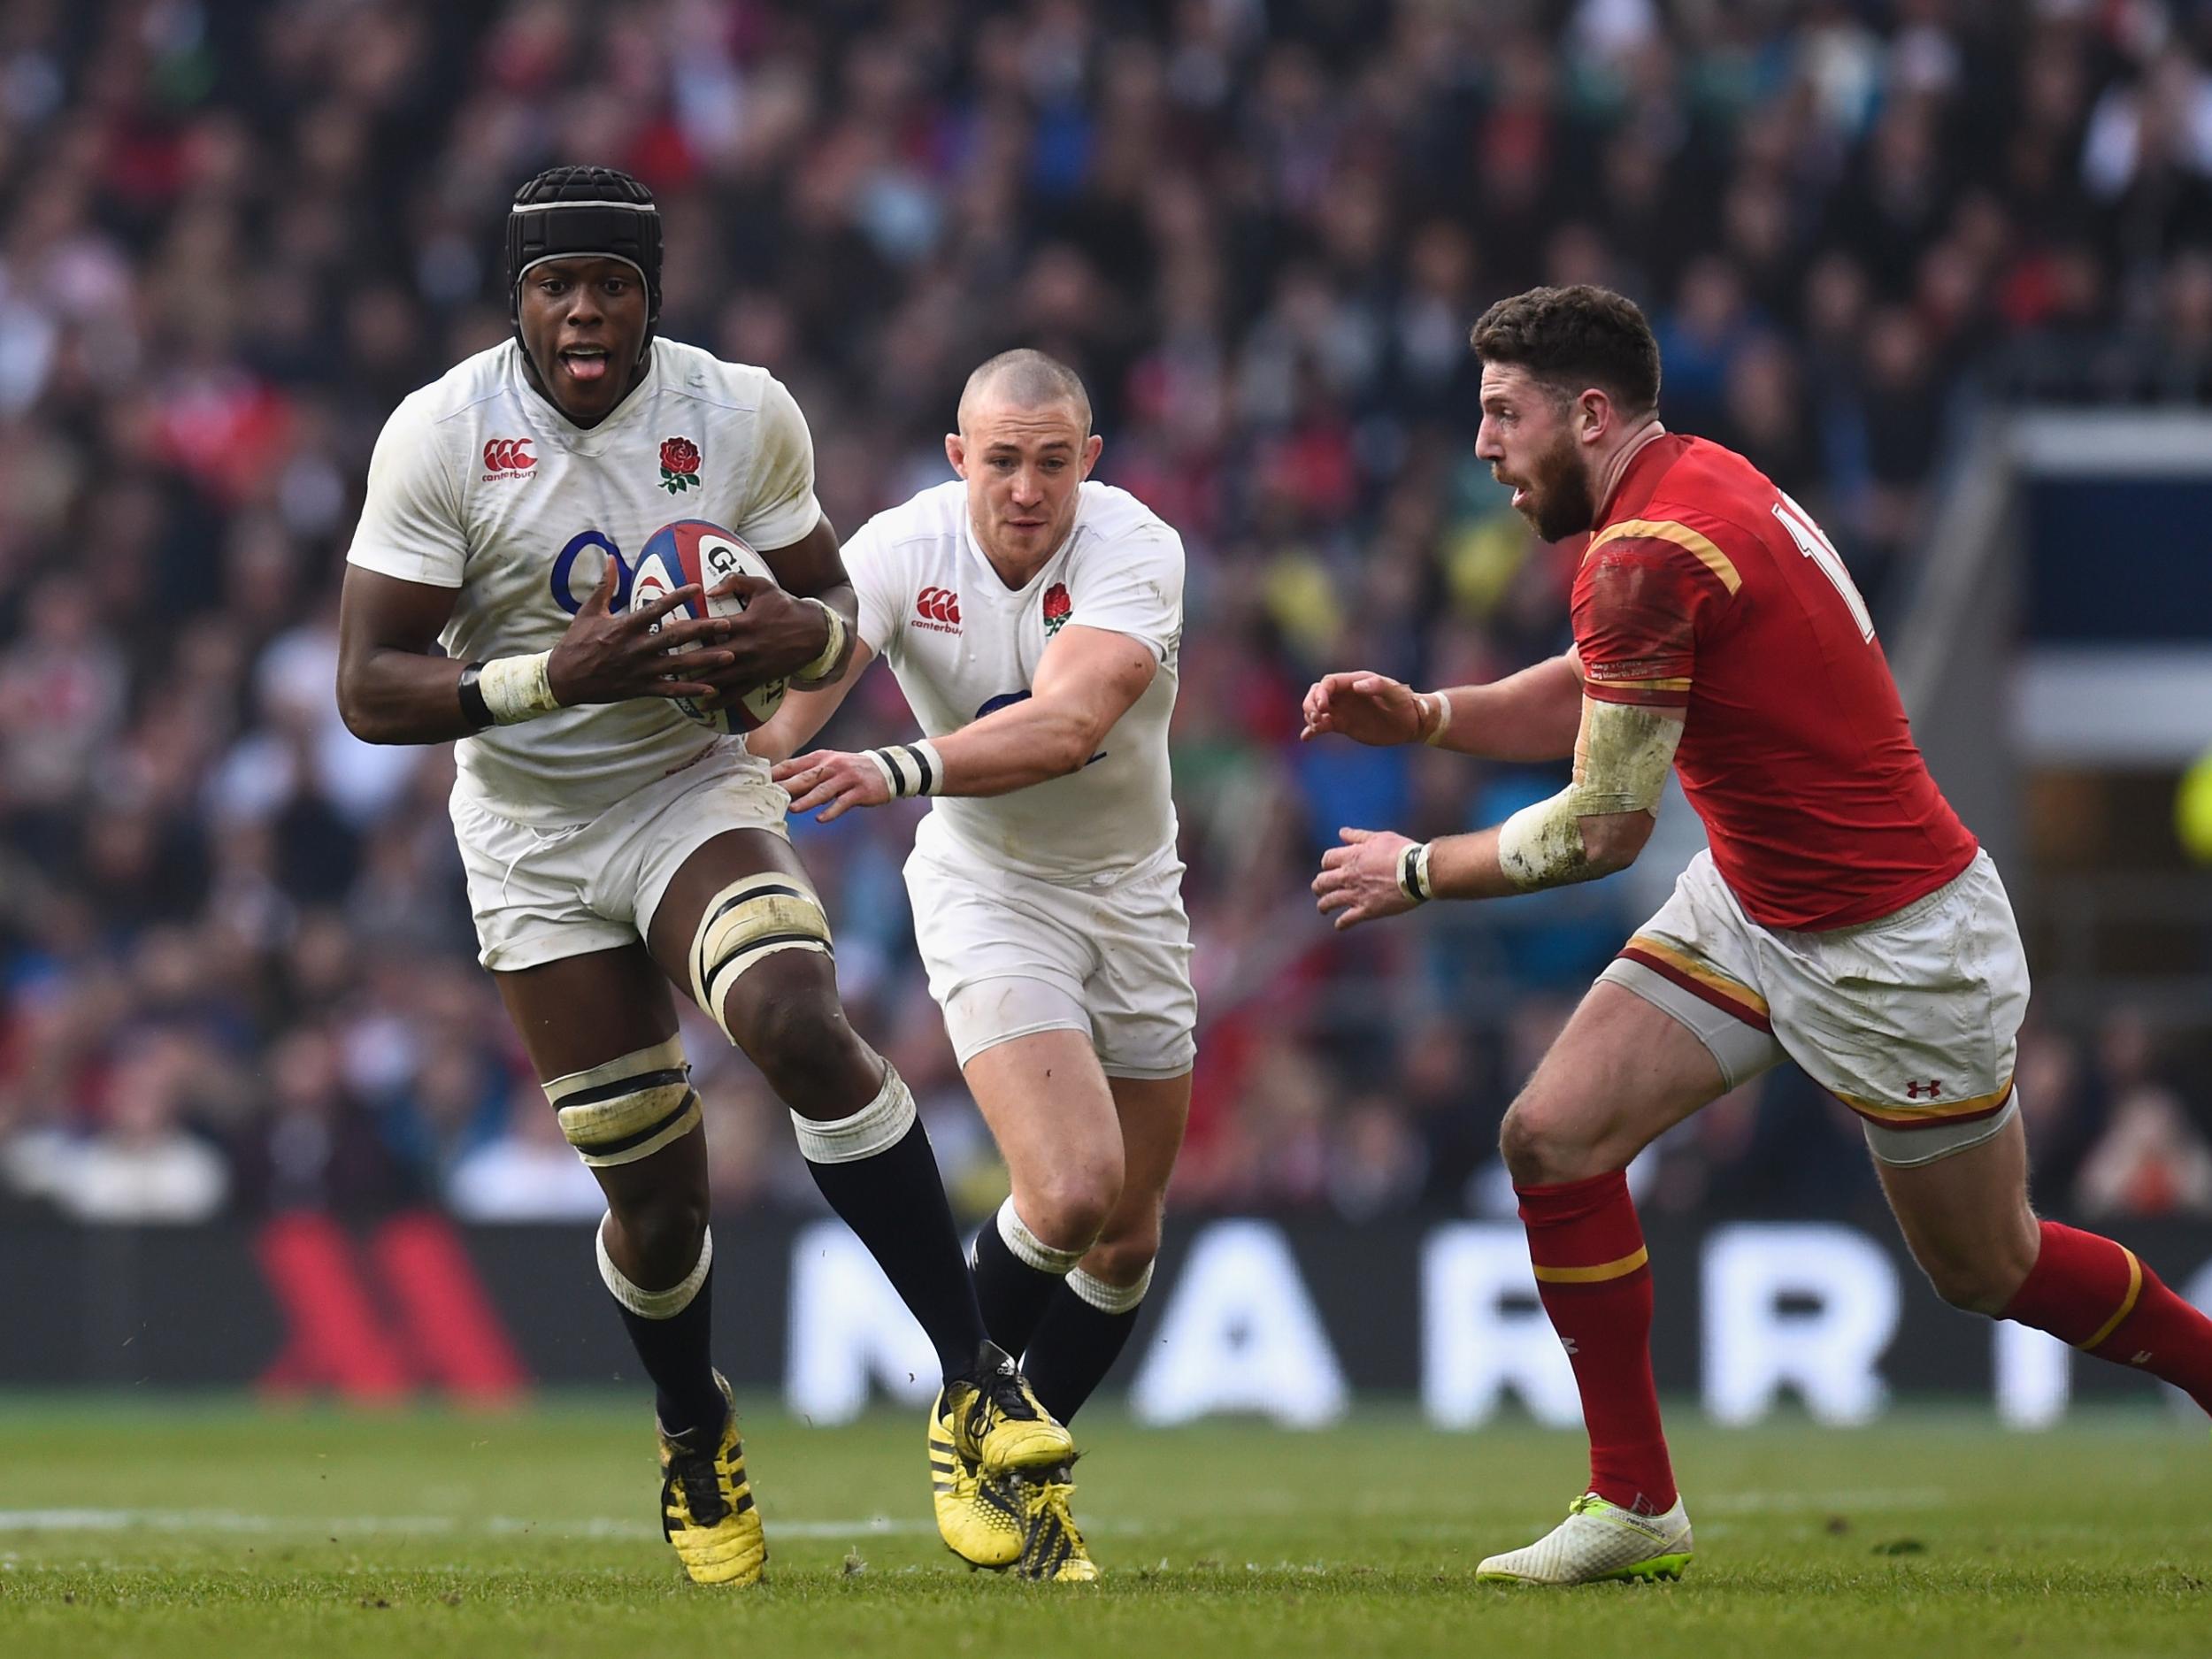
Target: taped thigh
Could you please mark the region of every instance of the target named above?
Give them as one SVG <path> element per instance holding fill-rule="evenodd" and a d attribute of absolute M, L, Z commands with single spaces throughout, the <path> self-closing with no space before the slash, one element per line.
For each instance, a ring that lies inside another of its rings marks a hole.
<path fill-rule="evenodd" d="M 1666 972 L 1674 964 L 1625 952 L 1609 964 L 1598 978 L 1623 987 L 1675 1018 L 1700 1041 L 1715 1060 L 1726 1087 L 1732 1090 L 1786 1058 L 1783 1047 L 1748 1002 L 1741 1002 L 1680 972 Z M 1640 934 L 1630 949 L 1646 942 Z"/>
<path fill-rule="evenodd" d="M 724 887 L 705 906 L 691 951 L 692 990 L 697 1003 L 728 1033 L 722 1005 L 728 988 L 738 977 L 769 956 L 785 949 L 805 949 L 833 956 L 828 920 L 818 897 L 795 878 L 776 871 L 745 876 Z"/>
<path fill-rule="evenodd" d="M 1863 1127 L 1870 1152 L 1880 1164 L 1897 1168 L 1915 1168 L 1932 1164 L 1981 1145 L 2001 1134 L 2019 1111 L 2016 1091 L 2009 1091 L 2002 1107 L 1991 1115 L 1958 1120 L 1936 1120 L 1904 1127 L 1862 1117 Z"/>
<path fill-rule="evenodd" d="M 553 1079 L 544 1086 L 565 1135 L 588 1166 L 606 1167 L 639 1162 L 700 1126 L 701 1102 L 691 1086 L 679 1036 L 619 1057 L 600 1066 Z"/>
<path fill-rule="evenodd" d="M 977 980 L 961 987 L 945 998 L 942 1009 L 947 1033 L 959 1064 L 964 1067 L 979 1053 L 1008 1041 L 1050 1030 L 1071 1029 L 1090 1038 L 1093 1033 L 1092 1019 L 1076 990 L 1040 976 L 1005 975 Z"/>

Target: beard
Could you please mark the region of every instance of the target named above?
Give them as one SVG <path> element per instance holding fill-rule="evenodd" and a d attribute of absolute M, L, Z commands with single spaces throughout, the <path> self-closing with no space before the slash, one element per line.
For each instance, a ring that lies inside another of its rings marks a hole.
<path fill-rule="evenodd" d="M 1563 436 L 1558 445 L 1533 464 L 1525 485 L 1526 499 L 1518 509 L 1541 541 L 1553 543 L 1591 528 L 1595 514 L 1595 503 L 1571 437 Z"/>

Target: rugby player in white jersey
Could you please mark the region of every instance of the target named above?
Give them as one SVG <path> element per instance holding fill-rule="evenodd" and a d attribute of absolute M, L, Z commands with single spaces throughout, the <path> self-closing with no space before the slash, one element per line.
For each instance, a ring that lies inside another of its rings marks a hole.
<path fill-rule="evenodd" d="M 695 997 L 786 1102 L 818 1187 L 873 1254 L 937 1348 L 945 1379 L 935 1415 L 953 1444 L 992 1474 L 1065 1463 L 1073 1447 L 986 1332 L 930 1148 L 903 1082 L 847 1025 L 836 993 L 827 920 L 783 829 L 787 799 L 743 743 L 684 718 L 668 699 L 736 694 L 776 678 L 832 679 L 849 653 L 856 601 L 817 501 L 810 434 L 790 394 L 766 373 L 657 337 L 661 259 L 659 219 L 649 190 L 611 169 L 564 166 L 523 186 L 507 221 L 513 336 L 404 399 L 379 438 L 344 583 L 338 698 L 348 726 L 372 742 L 460 742 L 452 810 L 482 953 L 566 1135 L 599 1179 L 610 1208 L 596 1237 L 599 1268 L 657 1393 L 664 1531 L 695 1581 L 747 1585 L 760 1578 L 766 1549 L 725 1383 L 710 1363 L 707 1162 L 670 985 Z M 733 578 L 749 601 L 741 618 L 670 617 L 695 588 L 629 611 L 627 562 L 661 523 L 678 517 L 718 523 L 759 549 L 781 584 Z"/>
<path fill-rule="evenodd" d="M 959 1063 L 1010 1170 L 1012 1194 L 978 1238 L 972 1265 L 990 1334 L 1022 1362 L 1040 1404 L 1066 1422 L 1102 1379 L 1130 1334 L 1158 1246 L 1164 1196 L 1188 1114 L 1195 1013 L 1167 748 L 1182 622 L 1183 551 L 1178 534 L 1126 492 L 1086 480 L 1102 449 L 1081 380 L 1062 363 L 1025 349 L 995 357 L 970 377 L 946 451 L 957 477 L 868 522 L 843 549 L 858 599 L 858 638 L 842 677 L 818 690 L 795 692 L 753 740 L 800 811 L 819 809 L 822 819 L 902 796 L 935 795 L 905 870 L 918 942 Z M 1083 1582 L 1097 1576 L 1068 1510 L 1068 1472 L 995 1477 L 932 1423 L 929 1447 L 940 1532 L 964 1559 L 1041 1578 Z M 887 658 L 926 737 L 863 753 L 801 750 L 878 656 Z"/>

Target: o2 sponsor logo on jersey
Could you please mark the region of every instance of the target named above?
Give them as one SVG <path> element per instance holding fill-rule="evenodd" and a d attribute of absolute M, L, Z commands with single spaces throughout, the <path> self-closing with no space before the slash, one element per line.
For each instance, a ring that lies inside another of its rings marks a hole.
<path fill-rule="evenodd" d="M 600 531 L 588 528 L 572 538 L 555 558 L 549 572 L 550 595 L 560 609 L 572 617 L 577 614 L 604 576 L 604 563 L 581 559 L 586 551 L 597 549 L 603 559 L 612 559 L 618 572 L 616 590 L 609 609 L 618 614 L 629 607 L 634 572 L 617 544 Z"/>
<path fill-rule="evenodd" d="M 979 707 L 973 718 L 979 720 L 1000 710 L 1030 699 L 1033 694 L 1028 688 L 1018 691 L 1001 694 L 987 700 Z M 1108 751 L 1102 749 L 1085 763 L 1086 767 L 1094 764 L 1107 757 Z"/>

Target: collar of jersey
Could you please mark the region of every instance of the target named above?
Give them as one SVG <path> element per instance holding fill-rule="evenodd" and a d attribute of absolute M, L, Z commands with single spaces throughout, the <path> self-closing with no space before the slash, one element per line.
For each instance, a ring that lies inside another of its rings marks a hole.
<path fill-rule="evenodd" d="M 590 457 L 603 454 L 611 442 L 641 419 L 659 381 L 659 342 L 657 338 L 651 344 L 646 372 L 622 401 L 595 426 L 586 428 L 571 422 L 544 394 L 531 383 L 525 369 L 520 342 L 511 341 L 510 371 L 520 392 L 520 401 L 533 424 L 572 452 Z"/>
<path fill-rule="evenodd" d="M 1630 459 L 1612 493 L 1594 518 L 1593 532 L 1601 532 L 1617 521 L 1635 517 L 1655 495 L 1663 474 L 1686 446 L 1686 435 L 1667 431 L 1650 438 Z"/>
<path fill-rule="evenodd" d="M 999 596 L 1009 604 L 1018 603 L 1033 591 L 1074 544 L 1083 528 L 1082 503 L 1067 536 L 1040 565 L 1030 580 L 1019 588 L 1010 588 L 976 538 L 972 515 L 964 498 L 958 509 L 963 547 L 987 578 L 987 591 Z"/>

